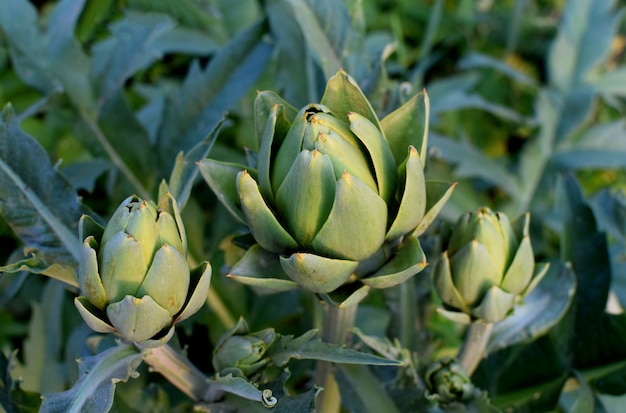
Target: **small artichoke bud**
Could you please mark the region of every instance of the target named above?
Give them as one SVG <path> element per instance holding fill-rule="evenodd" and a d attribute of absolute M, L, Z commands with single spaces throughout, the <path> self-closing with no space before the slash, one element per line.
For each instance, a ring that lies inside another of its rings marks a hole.
<path fill-rule="evenodd" d="M 112 216 L 106 228 L 102 228 L 86 215 L 82 217 L 79 224 L 80 236 L 84 240 L 78 276 L 82 296 L 76 298 L 75 303 L 82 317 L 93 330 L 100 332 L 115 332 L 127 341 L 149 345 L 164 344 L 173 333 L 173 324 L 194 314 L 203 304 L 209 288 L 211 269 L 207 262 L 192 272 L 186 260 L 187 250 L 185 230 L 175 201 L 168 192 L 158 206 L 133 195 L 123 201 Z"/>
<path fill-rule="evenodd" d="M 492 211 L 484 206 L 475 212 L 467 213 L 460 217 L 453 229 L 447 250 L 443 252 L 433 271 L 433 279 L 435 288 L 443 302 L 444 308 L 440 310 L 441 314 L 455 321 L 467 324 L 473 320 L 480 319 L 488 323 L 492 323 L 502 320 L 513 310 L 514 305 L 534 288 L 547 271 L 548 265 L 535 265 L 535 261 L 529 235 L 529 214 L 523 215 L 519 221 L 512 225 L 505 214 Z"/>
<path fill-rule="evenodd" d="M 474 397 L 476 390 L 462 366 L 453 358 L 448 357 L 433 363 L 426 372 L 425 377 L 428 392 L 426 397 L 443 403 L 456 402 L 461 402 L 469 400 Z"/>
<path fill-rule="evenodd" d="M 415 275 L 427 265 L 418 238 L 435 218 L 451 193 L 452 186 L 442 183 L 427 182 L 424 174 L 425 152 L 427 141 L 428 97 L 423 93 L 417 95 L 403 106 L 382 119 L 378 118 L 370 103 L 352 77 L 341 70 L 328 81 L 322 102 L 308 104 L 298 111 L 273 92 L 260 92 L 255 102 L 256 121 L 260 150 L 252 165 L 238 165 L 206 159 L 199 164 L 202 175 L 230 212 L 250 230 L 255 242 L 231 271 L 231 278 L 263 290 L 284 291 L 298 287 L 317 294 L 331 294 L 341 287 L 341 295 L 346 296 L 360 289 L 392 287 Z M 278 277 L 267 278 L 268 273 Z"/>
<path fill-rule="evenodd" d="M 217 373 L 232 373 L 237 376 L 249 376 L 255 373 L 269 361 L 264 356 L 267 350 L 273 343 L 276 337 L 275 330 L 270 328 L 253 333 L 249 333 L 247 323 L 241 318 L 236 326 L 229 330 L 219 339 L 213 354 L 213 365 Z"/>

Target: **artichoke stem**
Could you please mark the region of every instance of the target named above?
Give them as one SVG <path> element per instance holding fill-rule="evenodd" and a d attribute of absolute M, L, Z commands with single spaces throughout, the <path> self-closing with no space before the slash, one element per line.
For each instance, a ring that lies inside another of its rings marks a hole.
<path fill-rule="evenodd" d="M 144 350 L 143 360 L 150 366 L 152 371 L 159 373 L 165 377 L 168 381 L 188 396 L 195 401 L 203 401 L 206 397 L 207 392 L 209 385 L 207 377 L 185 357 L 178 353 L 170 346 L 166 344 L 159 347 Z"/>
<path fill-rule="evenodd" d="M 357 304 L 342 308 L 322 302 L 324 314 L 321 337 L 324 342 L 336 344 L 346 344 L 349 337 L 349 330 L 354 324 L 358 307 Z M 321 413 L 338 413 L 341 408 L 341 400 L 338 387 L 333 374 L 332 367 L 332 363 L 324 361 L 318 361 L 316 366 L 315 383 L 322 386 L 325 390 L 318 396 L 316 412 Z"/>
<path fill-rule="evenodd" d="M 472 323 L 468 328 L 464 342 L 458 354 L 457 358 L 465 370 L 468 376 L 471 376 L 482 359 L 493 328 L 493 323 L 489 323 L 479 320 Z"/>

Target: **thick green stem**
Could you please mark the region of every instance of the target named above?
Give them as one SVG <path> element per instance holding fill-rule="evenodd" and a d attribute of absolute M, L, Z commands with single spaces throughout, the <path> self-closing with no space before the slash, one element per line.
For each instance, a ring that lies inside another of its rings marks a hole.
<path fill-rule="evenodd" d="M 471 376 L 484 356 L 484 352 L 489 340 L 493 327 L 493 323 L 486 323 L 482 321 L 476 321 L 470 325 L 467 331 L 464 343 L 457 357 L 459 361 L 466 371 L 469 377 Z"/>
<path fill-rule="evenodd" d="M 230 376 L 222 377 L 217 376 L 213 379 L 209 379 L 186 358 L 168 345 L 143 350 L 143 359 L 150 367 L 151 371 L 159 373 L 173 385 L 196 402 L 214 402 L 221 399 L 225 393 L 230 393 L 246 399 L 261 403 L 268 408 L 274 407 L 277 403 L 277 399 L 273 395 L 270 389 L 261 390 L 243 378 Z"/>
<path fill-rule="evenodd" d="M 321 303 L 324 307 L 324 316 L 322 328 L 322 341 L 335 344 L 345 344 L 349 335 L 349 330 L 354 324 L 358 305 L 354 305 L 342 308 L 325 303 Z M 338 387 L 333 374 L 332 367 L 332 363 L 324 361 L 318 361 L 316 366 L 315 383 L 324 387 L 325 390 L 318 396 L 317 413 L 339 413 L 341 406 L 341 400 Z"/>
<path fill-rule="evenodd" d="M 185 394 L 195 401 L 204 401 L 209 385 L 207 377 L 185 357 L 178 353 L 170 346 L 166 344 L 162 346 L 150 349 L 144 350 L 144 361 L 150 366 L 152 371 L 156 372 L 162 375 L 171 383 Z"/>

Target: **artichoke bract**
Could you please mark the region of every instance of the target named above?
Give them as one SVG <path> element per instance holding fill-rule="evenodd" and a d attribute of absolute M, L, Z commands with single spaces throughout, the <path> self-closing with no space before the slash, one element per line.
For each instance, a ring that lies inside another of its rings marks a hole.
<path fill-rule="evenodd" d="M 194 314 L 205 302 L 211 278 L 211 266 L 205 262 L 192 272 L 187 262 L 187 243 L 184 228 L 175 199 L 168 193 L 161 198 L 158 206 L 132 195 L 123 201 L 112 216 L 107 226 L 103 228 L 87 215 L 80 218 L 79 230 L 83 245 L 78 277 L 81 295 L 75 299 L 75 305 L 88 326 L 98 332 L 119 334 L 125 340 L 150 347 L 166 343 L 173 334 L 174 324 Z"/>
<path fill-rule="evenodd" d="M 548 264 L 536 264 L 529 234 L 529 216 L 528 212 L 512 225 L 505 214 L 483 207 L 474 212 L 469 212 L 461 216 L 454 226 L 447 250 L 443 252 L 433 271 L 434 286 L 443 303 L 444 308 L 439 310 L 441 314 L 455 321 L 466 324 L 478 319 L 491 323 L 497 322 L 505 318 L 513 309 L 515 304 L 532 290 L 547 272 Z"/>
<path fill-rule="evenodd" d="M 452 186 L 442 182 L 426 182 L 423 172 L 428 128 L 428 98 L 422 92 L 380 121 L 356 82 L 342 70 L 328 81 L 322 102 L 307 105 L 298 111 L 274 92 L 260 92 L 255 102 L 255 122 L 260 144 L 258 154 L 251 165 L 240 165 L 207 159 L 199 163 L 203 177 L 234 217 L 249 229 L 255 242 L 231 271 L 230 277 L 252 286 L 277 291 L 283 291 L 299 287 L 315 293 L 327 294 L 349 283 L 361 297 L 368 288 L 385 288 L 398 284 L 423 269 L 426 262 L 417 238 L 431 223 L 451 193 Z"/>

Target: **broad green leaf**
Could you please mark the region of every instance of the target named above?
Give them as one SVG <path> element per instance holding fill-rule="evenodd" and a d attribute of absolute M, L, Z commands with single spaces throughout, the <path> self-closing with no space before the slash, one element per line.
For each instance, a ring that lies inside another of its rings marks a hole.
<path fill-rule="evenodd" d="M 325 78 L 327 79 L 334 75 L 342 66 L 342 60 L 343 50 L 339 49 L 330 36 L 336 36 L 339 40 L 344 35 L 338 31 L 348 30 L 349 26 L 345 21 L 334 25 L 333 17 L 338 15 L 345 18 L 348 18 L 347 14 L 343 8 L 343 4 L 334 3 L 336 9 L 329 9 L 333 12 L 328 20 L 316 14 L 314 7 L 319 7 L 326 6 L 325 2 L 321 2 L 316 6 L 311 4 L 305 0 L 285 0 L 285 2 L 291 9 L 293 16 L 301 28 L 307 46 L 312 53 L 318 64 L 322 69 Z M 325 27 L 326 24 L 331 24 L 329 28 Z"/>
<path fill-rule="evenodd" d="M 142 354 L 132 345 L 121 344 L 95 355 L 79 360 L 79 379 L 72 388 L 63 392 L 43 395 L 43 401 L 40 413 L 78 413 L 86 411 L 93 413 L 107 413 L 113 404 L 114 395 L 116 383 L 129 380 L 142 360 Z"/>
<path fill-rule="evenodd" d="M 138 10 L 146 12 L 154 12 L 166 14 L 180 22 L 183 26 L 191 28 L 205 31 L 220 43 L 226 42 L 226 34 L 221 30 L 221 26 L 218 18 L 209 13 L 192 0 L 180 0 L 173 2 L 166 0 L 128 0 L 128 5 L 129 9 Z"/>
<path fill-rule="evenodd" d="M 197 163 L 206 158 L 210 152 L 213 145 L 226 118 L 222 118 L 207 136 L 186 154 L 180 152 L 177 157 L 169 179 L 169 188 L 178 205 L 179 209 L 183 210 L 190 196 L 192 187 L 200 171 Z"/>
<path fill-rule="evenodd" d="M 428 91 L 430 106 L 431 120 L 437 123 L 437 118 L 440 113 L 445 112 L 462 109 L 481 109 L 498 117 L 507 120 L 518 123 L 525 123 L 526 119 L 523 116 L 511 109 L 489 101 L 477 94 L 471 91 L 476 86 L 480 79 L 476 74 L 470 73 L 456 76 L 452 76 L 433 82 L 428 85 Z"/>
<path fill-rule="evenodd" d="M 155 179 L 154 172 L 156 160 L 147 132 L 140 123 L 132 110 L 128 101 L 121 90 L 117 90 L 103 102 L 98 120 L 98 124 L 103 135 L 98 137 L 102 146 L 112 148 L 106 152 L 112 162 L 118 166 L 122 164 L 138 179 L 144 188 L 153 188 Z M 146 197 L 145 193 L 139 196 Z M 119 125 L 124 125 L 123 129 Z"/>
<path fill-rule="evenodd" d="M 495 159 L 488 156 L 466 140 L 459 142 L 453 140 L 435 133 L 430 133 L 430 147 L 435 151 L 437 157 L 443 159 L 456 165 L 456 175 L 461 177 L 474 178 L 480 178 L 488 182 L 496 185 L 509 194 L 514 195 L 519 192 L 519 184 L 515 176 L 507 170 L 504 160 Z"/>
<path fill-rule="evenodd" d="M 71 286 L 78 287 L 76 276 L 76 267 L 62 265 L 57 263 L 49 264 L 42 260 L 38 253 L 32 252 L 29 256 L 23 259 L 4 266 L 0 266 L 0 273 L 16 273 L 22 271 L 27 271 L 32 273 L 45 275 L 63 282 Z"/>
<path fill-rule="evenodd" d="M 302 46 L 305 42 L 301 27 L 293 16 L 292 7 L 286 7 L 285 0 L 269 0 L 265 2 L 265 13 L 267 17 L 271 33 L 276 42 L 277 61 L 282 62 L 276 73 L 275 84 L 276 90 L 282 90 L 281 96 L 297 107 L 301 107 L 311 102 L 317 102 L 321 96 L 317 86 L 314 63 L 307 48 Z"/>
<path fill-rule="evenodd" d="M 528 409 L 525 411 L 551 411 L 557 402 L 568 374 L 567 360 L 561 347 L 549 336 L 543 336 L 529 345 L 516 345 L 491 354 L 482 361 L 472 376 L 472 383 L 488 393 L 493 405 L 505 411 L 509 408 L 515 411 L 519 409 Z"/>
<path fill-rule="evenodd" d="M 45 50 L 45 40 L 37 26 L 37 11 L 31 2 L 24 0 L 8 0 L 0 2 L 0 30 L 3 34 L 17 75 L 27 84 L 46 94 L 62 91 L 62 86 L 53 74 L 48 71 Z"/>
<path fill-rule="evenodd" d="M 207 382 L 209 389 L 207 397 L 209 399 L 215 399 L 219 392 L 233 394 L 246 399 L 256 401 L 267 407 L 274 407 L 278 401 L 272 394 L 272 391 L 267 389 L 261 390 L 243 378 L 234 376 L 231 374 L 224 376 L 217 374 L 213 379 L 209 379 Z"/>
<path fill-rule="evenodd" d="M 15 351 L 7 356 L 2 352 L 0 352 L 0 408 L 3 408 L 6 413 L 38 413 L 41 402 L 40 394 L 35 392 L 27 392 L 21 389 L 19 381 L 14 381 L 11 374 L 15 360 Z"/>
<path fill-rule="evenodd" d="M 38 251 L 46 262 L 53 263 L 75 264 L 78 259 L 81 246 L 77 236 L 77 224 L 80 217 L 85 211 L 78 202 L 78 197 L 72 187 L 53 167 L 44 149 L 32 138 L 19 129 L 11 107 L 7 106 L 4 110 L 0 124 L 0 214 L 26 246 Z"/>
<path fill-rule="evenodd" d="M 564 391 L 559 399 L 559 407 L 568 412 L 569 413 L 584 413 L 593 411 L 597 411 L 594 407 L 595 403 L 595 399 L 593 391 L 587 383 L 583 382 L 579 382 L 576 388 Z"/>
<path fill-rule="evenodd" d="M 599 94 L 603 94 L 622 97 L 626 95 L 626 67 L 620 66 L 615 69 L 605 73 L 601 74 L 598 78 L 593 80 L 592 84 Z"/>
<path fill-rule="evenodd" d="M 75 38 L 74 33 L 76 24 L 84 6 L 86 0 L 62 0 L 56 4 L 47 21 L 47 56 L 50 69 L 58 78 L 75 106 L 92 115 L 95 109 L 95 102 L 89 72 L 89 58 L 83 51 L 81 46 Z"/>
<path fill-rule="evenodd" d="M 207 136 L 225 112 L 231 108 L 249 89 L 263 70 L 270 55 L 271 47 L 263 41 L 265 26 L 261 21 L 239 35 L 222 48 L 203 70 L 193 65 L 180 89 L 174 90 L 167 100 L 164 112 L 163 125 L 157 138 L 160 157 L 163 163 L 168 169 L 174 161 L 174 154 L 181 150 L 187 151 Z"/>
<path fill-rule="evenodd" d="M 65 289 L 63 284 L 49 281 L 43 291 L 41 302 L 33 304 L 33 315 L 30 320 L 28 337 L 24 343 L 23 356 L 25 361 L 19 372 L 23 380 L 23 386 L 28 389 L 42 393 L 60 392 L 64 389 L 65 378 L 63 362 L 59 358 L 62 353 L 63 338 L 62 336 L 63 304 L 65 297 Z"/>
<path fill-rule="evenodd" d="M 142 14 L 130 12 L 123 18 L 112 23 L 108 28 L 112 35 L 93 46 L 93 57 L 91 61 L 91 72 L 98 85 L 99 102 L 100 106 L 109 99 L 123 87 L 126 81 L 138 71 L 146 68 L 162 56 L 164 51 L 159 41 L 161 36 L 172 29 L 176 23 L 166 15 L 150 14 Z"/>
<path fill-rule="evenodd" d="M 605 311 L 611 280 L 611 265 L 608 249 L 606 235 L 598 231 L 592 211 L 582 196 L 581 190 L 573 177 L 568 176 L 561 179 L 559 192 L 563 195 L 557 198 L 557 212 L 565 218 L 561 238 L 561 254 L 563 259 L 570 261 L 577 277 L 577 288 L 571 311 L 574 321 L 572 347 L 574 367 L 580 370 L 590 369 L 616 362 L 626 360 L 626 348 L 622 345 L 626 337 L 626 314 L 612 315 Z"/>
<path fill-rule="evenodd" d="M 476 51 L 472 51 L 463 57 L 459 63 L 459 69 L 465 70 L 477 68 L 482 68 L 493 69 L 521 84 L 529 86 L 534 88 L 538 87 L 537 81 L 523 72 L 504 61 L 483 53 Z"/>
<path fill-rule="evenodd" d="M 359 411 L 365 413 L 376 413 L 380 412 L 391 413 L 400 413 L 393 400 L 385 390 L 385 387 L 367 366 L 359 365 L 343 365 L 339 367 L 337 377 L 340 388 L 347 394 L 354 394 L 359 403 L 360 407 Z M 346 403 L 353 403 L 355 398 L 351 397 Z"/>
<path fill-rule="evenodd" d="M 606 123 L 593 126 L 580 135 L 575 138 L 568 138 L 564 139 L 557 145 L 550 161 L 562 168 L 573 170 L 585 168 L 614 169 L 626 167 L 626 124 L 622 121 Z"/>
<path fill-rule="evenodd" d="M 576 289 L 576 280 L 571 268 L 564 264 L 558 265 L 553 264 L 548 273 L 532 292 L 525 297 L 523 301 L 515 306 L 513 313 L 500 322 L 495 324 L 485 353 L 490 353 L 519 343 L 531 341 L 546 333 L 561 320 L 569 308 Z"/>
<path fill-rule="evenodd" d="M 283 366 L 291 359 L 313 359 L 345 364 L 361 364 L 385 366 L 399 366 L 399 362 L 367 353 L 345 348 L 341 345 L 325 343 L 315 336 L 317 336 L 317 330 L 311 330 L 296 338 L 290 335 L 286 336 L 281 336 L 268 350 L 266 354 L 277 366 Z"/>
<path fill-rule="evenodd" d="M 622 13 L 613 11 L 614 0 L 571 0 L 565 3 L 564 11 L 557 35 L 548 55 L 548 70 L 550 82 L 563 92 L 567 93 L 584 81 L 591 70 L 605 59 L 610 51 L 611 40 L 621 19 Z"/>

